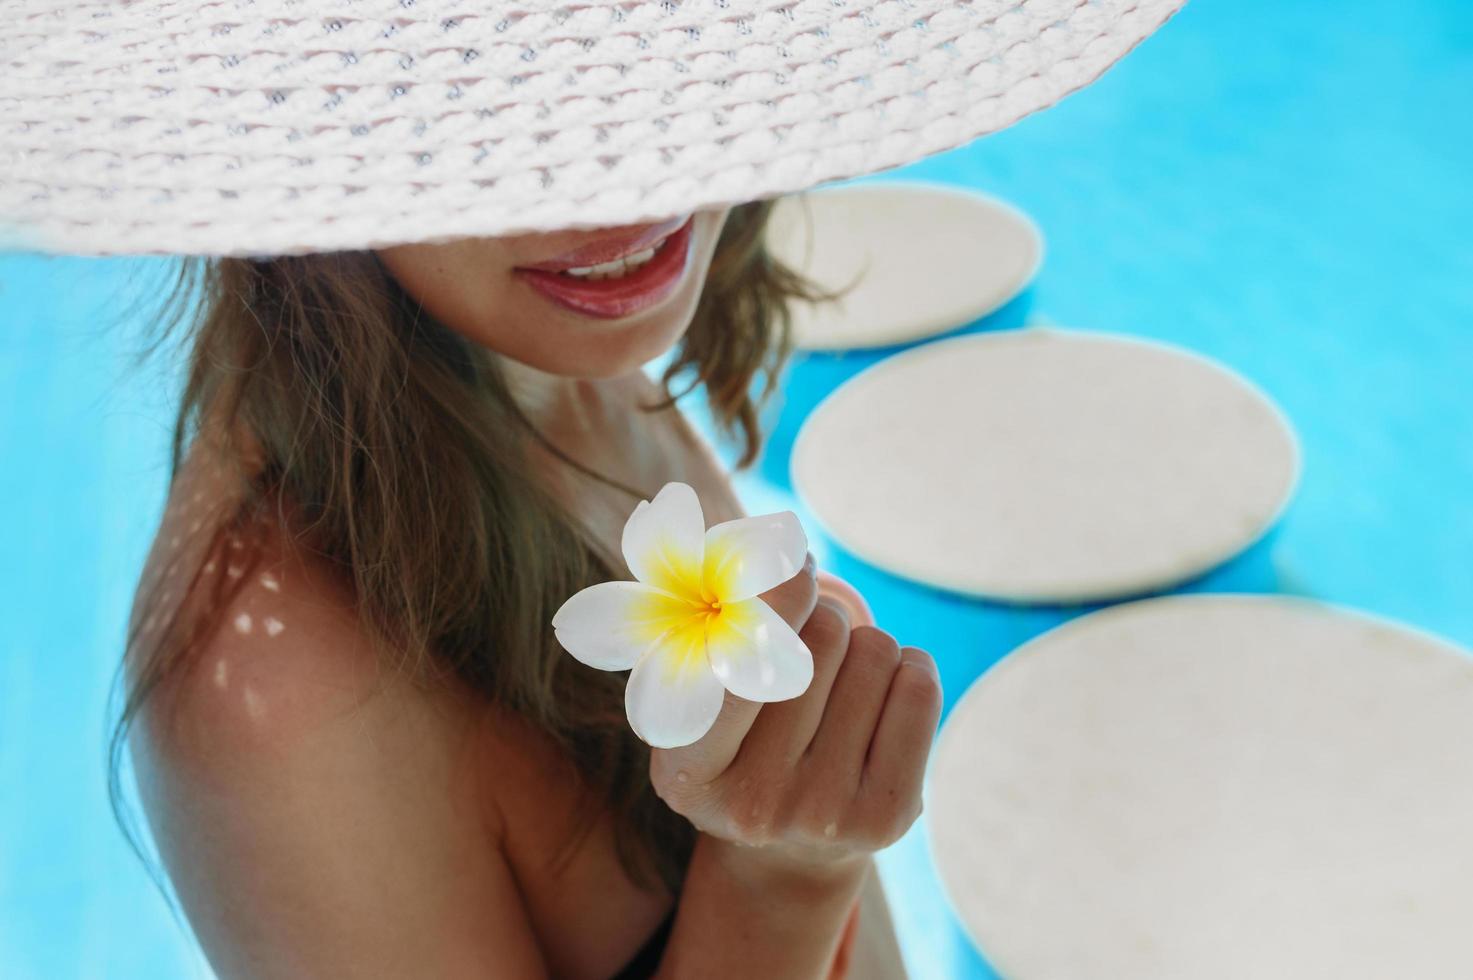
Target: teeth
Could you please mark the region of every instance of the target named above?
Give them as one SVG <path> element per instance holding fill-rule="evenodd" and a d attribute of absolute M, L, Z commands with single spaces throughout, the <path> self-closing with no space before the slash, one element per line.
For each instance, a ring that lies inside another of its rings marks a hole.
<path fill-rule="evenodd" d="M 664 245 L 667 239 L 662 239 L 653 246 L 637 253 L 609 262 L 587 267 L 576 267 L 563 270 L 561 274 L 589 280 L 598 280 L 622 277 L 644 265 L 654 257 Z"/>

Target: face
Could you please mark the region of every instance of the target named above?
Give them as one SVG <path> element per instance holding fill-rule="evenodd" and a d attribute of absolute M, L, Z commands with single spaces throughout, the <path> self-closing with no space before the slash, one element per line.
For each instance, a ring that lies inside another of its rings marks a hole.
<path fill-rule="evenodd" d="M 398 245 L 376 250 L 385 267 L 424 308 L 461 336 L 549 374 L 590 379 L 614 377 L 633 370 L 672 347 L 691 324 L 729 207 L 695 211 L 648 224 Z M 629 259 L 607 267 L 605 261 L 623 256 Z"/>

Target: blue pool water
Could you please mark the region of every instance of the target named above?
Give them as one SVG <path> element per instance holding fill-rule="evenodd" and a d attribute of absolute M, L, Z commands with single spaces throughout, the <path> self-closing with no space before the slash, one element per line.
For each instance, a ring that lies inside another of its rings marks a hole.
<path fill-rule="evenodd" d="M 1320 597 L 1394 618 L 1473 645 L 1473 169 L 1473 130 L 1463 101 L 1473 88 L 1473 6 L 1459 0 L 1317 3 L 1310 0 L 1195 0 L 1098 84 L 1008 131 L 891 174 L 957 183 L 999 195 L 1029 211 L 1047 234 L 1048 256 L 1033 289 L 997 319 L 969 330 L 1038 322 L 1159 337 L 1221 360 L 1265 388 L 1294 422 L 1306 453 L 1300 491 L 1274 534 L 1237 563 L 1188 588 L 1253 588 Z M 10 978 L 209 976 L 199 955 L 116 832 L 105 803 L 102 762 L 104 707 L 134 581 L 163 501 L 169 389 L 153 377 L 124 374 L 125 332 L 96 332 L 96 324 L 144 275 L 164 272 L 161 261 L 53 259 L 0 256 L 0 503 L 4 508 L 0 677 L 0 975 Z M 859 565 L 820 539 L 814 551 L 864 592 L 884 628 L 939 658 L 949 706 L 999 656 L 1075 611 L 1009 611 L 914 587 Z M 946 911 L 920 826 L 881 858 L 908 962 L 915 978 L 992 977 Z M 761 467 L 736 479 L 750 512 L 792 508 L 779 443 Z M 784 424 L 821 396 L 833 366 L 798 364 L 791 374 Z"/>

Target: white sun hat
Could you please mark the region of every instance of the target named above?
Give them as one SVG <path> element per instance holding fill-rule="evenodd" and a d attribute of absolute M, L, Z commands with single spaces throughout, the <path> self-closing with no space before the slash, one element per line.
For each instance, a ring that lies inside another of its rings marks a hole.
<path fill-rule="evenodd" d="M 902 165 L 996 131 L 1088 84 L 1173 14 L 1184 0 L 649 0 L 581 3 L 405 0 L 0 0 L 0 247 L 79 254 L 289 254 L 654 221 L 698 209 L 772 197 Z"/>

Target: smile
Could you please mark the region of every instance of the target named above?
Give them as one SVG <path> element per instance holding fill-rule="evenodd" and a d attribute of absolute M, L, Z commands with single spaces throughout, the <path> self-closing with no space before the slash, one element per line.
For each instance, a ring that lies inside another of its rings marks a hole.
<path fill-rule="evenodd" d="M 616 319 L 630 316 L 656 306 L 674 293 L 684 280 L 690 266 L 693 215 L 673 233 L 635 253 L 595 265 L 555 270 L 518 267 L 512 271 L 545 297 L 562 307 L 587 316 L 604 319 Z"/>

